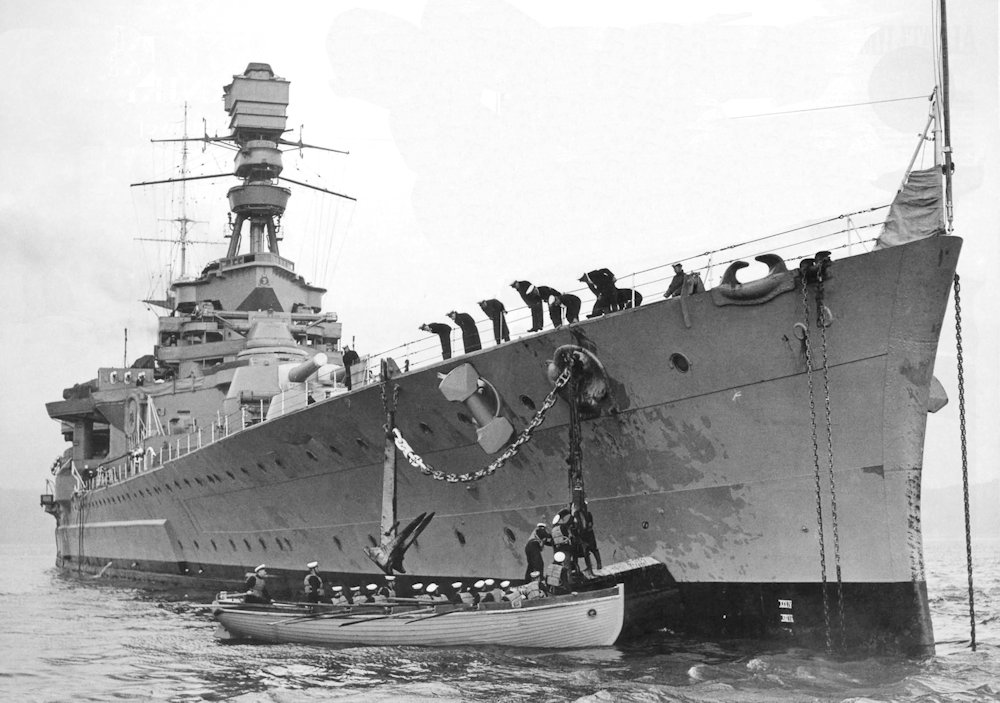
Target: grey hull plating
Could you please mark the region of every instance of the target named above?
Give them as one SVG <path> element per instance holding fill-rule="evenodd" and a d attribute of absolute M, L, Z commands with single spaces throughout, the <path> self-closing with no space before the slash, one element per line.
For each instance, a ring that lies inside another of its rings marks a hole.
<path fill-rule="evenodd" d="M 600 416 L 582 423 L 587 492 L 605 563 L 648 555 L 664 563 L 692 604 L 731 588 L 776 602 L 782 589 L 813 588 L 795 621 L 816 622 L 820 572 L 816 491 L 806 358 L 794 325 L 807 319 L 799 288 L 757 305 L 716 305 L 711 291 L 680 300 L 666 300 L 529 337 L 398 376 L 397 425 L 415 450 L 438 469 L 461 474 L 489 464 L 460 405 L 447 402 L 437 390 L 438 374 L 467 362 L 496 387 L 516 428 L 524 427 L 550 388 L 544 365 L 563 344 L 585 345 L 601 359 L 611 379 L 612 399 Z M 305 561 L 318 559 L 326 571 L 361 581 L 376 571 L 361 549 L 378 542 L 384 434 L 380 389 L 370 385 L 250 428 L 118 484 L 91 491 L 65 516 L 56 532 L 61 565 L 96 570 L 110 562 L 118 573 L 182 579 L 203 575 L 226 579 L 242 574 L 246 566 L 265 561 L 280 573 L 301 573 Z M 920 480 L 927 406 L 938 338 L 961 242 L 954 237 L 939 237 L 834 262 L 823 300 L 833 316 L 827 347 L 840 554 L 848 610 L 855 611 L 863 588 L 865 610 L 891 609 L 915 624 L 902 635 L 904 649 L 933 642 L 926 605 L 920 527 Z M 523 544 L 533 526 L 566 503 L 567 409 L 559 403 L 523 450 L 496 474 L 472 485 L 436 482 L 403 464 L 398 471 L 398 514 L 403 524 L 425 510 L 437 513 L 404 560 L 408 575 L 521 578 L 525 568 Z M 817 375 L 827 576 L 834 579 L 831 491 L 827 480 L 822 385 Z M 784 633 L 776 603 L 764 603 L 745 621 L 760 623 L 762 632 Z M 875 639 L 888 624 L 852 616 L 852 623 Z M 720 618 L 701 624 L 723 635 L 729 625 Z M 820 340 L 814 329 L 811 342 L 819 364 Z M 671 363 L 672 355 L 682 355 L 688 364 Z M 901 602 L 899 589 L 915 594 Z"/>

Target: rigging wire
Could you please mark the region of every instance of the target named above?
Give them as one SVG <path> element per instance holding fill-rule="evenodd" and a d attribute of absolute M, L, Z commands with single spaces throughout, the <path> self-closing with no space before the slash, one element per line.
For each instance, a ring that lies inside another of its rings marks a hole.
<path fill-rule="evenodd" d="M 923 95 L 908 97 L 878 100 L 846 104 L 824 106 L 783 111 L 734 116 L 728 119 L 745 119 L 769 116 L 774 116 L 837 109 L 889 103 L 925 99 L 929 96 Z"/>

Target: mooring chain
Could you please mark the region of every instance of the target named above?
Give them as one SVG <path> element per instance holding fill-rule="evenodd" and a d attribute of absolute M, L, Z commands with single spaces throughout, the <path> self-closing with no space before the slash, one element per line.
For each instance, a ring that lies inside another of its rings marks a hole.
<path fill-rule="evenodd" d="M 814 459 L 814 471 L 816 494 L 816 502 L 819 548 L 822 585 L 822 602 L 825 625 L 825 633 L 827 649 L 832 649 L 830 618 L 827 588 L 827 577 L 825 553 L 825 544 L 822 509 L 822 494 L 815 400 L 815 392 L 813 378 L 814 369 L 810 338 L 810 314 L 808 296 L 808 285 L 805 274 L 801 277 L 802 287 L 802 298 L 805 323 L 804 339 L 810 411 L 811 431 Z"/>
<path fill-rule="evenodd" d="M 452 483 L 464 483 L 476 481 L 491 475 L 511 458 L 517 454 L 523 444 L 531 438 L 536 428 L 541 425 L 547 413 L 556 402 L 559 390 L 568 382 L 572 375 L 572 364 L 569 364 L 556 380 L 554 388 L 547 396 L 535 416 L 518 437 L 503 453 L 487 466 L 474 472 L 461 474 L 445 473 L 427 464 L 412 448 L 401 434 L 398 428 L 393 428 L 392 432 L 396 446 L 411 465 L 419 469 L 424 474 L 437 480 Z"/>
<path fill-rule="evenodd" d="M 833 448 L 831 402 L 829 378 L 829 362 L 827 328 L 831 321 L 827 315 L 827 309 L 824 302 L 824 267 L 820 265 L 817 274 L 817 324 L 821 332 L 822 363 L 825 400 L 825 415 L 828 455 L 828 471 L 831 493 L 831 513 L 834 542 L 834 556 L 837 585 L 839 623 L 842 647 L 845 634 L 844 611 L 841 564 L 839 545 L 839 536 L 836 489 L 834 471 L 834 452 Z"/>
<path fill-rule="evenodd" d="M 971 640 L 971 650 L 976 651 L 975 615 L 973 578 L 973 563 L 971 539 L 971 522 L 969 490 L 964 381 L 963 351 L 961 319 L 960 278 L 956 272 L 954 279 L 955 311 L 957 359 L 957 365 L 961 452 L 967 561 L 968 591 Z"/>

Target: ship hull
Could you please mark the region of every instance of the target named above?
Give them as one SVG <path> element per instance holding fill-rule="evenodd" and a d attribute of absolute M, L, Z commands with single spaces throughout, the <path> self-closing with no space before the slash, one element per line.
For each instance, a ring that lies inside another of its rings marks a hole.
<path fill-rule="evenodd" d="M 803 301 L 801 287 L 750 304 L 722 305 L 714 292 L 666 300 L 529 337 L 398 376 L 397 427 L 426 462 L 445 472 L 464 473 L 489 465 L 462 404 L 450 403 L 438 392 L 439 375 L 468 362 L 496 388 L 514 428 L 524 428 L 551 388 L 545 369 L 556 348 L 569 344 L 590 349 L 609 374 L 610 398 L 599 415 L 582 422 L 582 451 L 587 494 L 604 563 L 649 556 L 663 563 L 677 585 L 679 602 L 664 610 L 664 626 L 701 635 L 825 639 L 830 620 L 840 638 L 840 602 L 844 613 L 843 637 L 853 644 L 923 652 L 934 643 L 926 603 L 920 527 L 920 480 L 928 399 L 938 338 L 960 246 L 957 238 L 941 237 L 836 261 L 824 286 L 824 303 L 833 317 L 824 342 L 816 327 L 814 286 Z M 378 386 L 369 386 L 241 431 L 120 483 L 76 497 L 57 530 L 60 563 L 65 569 L 98 570 L 151 579 L 233 581 L 255 563 L 266 562 L 284 586 L 296 588 L 306 561 L 319 560 L 324 570 L 345 583 L 363 583 L 378 571 L 362 551 L 378 543 L 384 445 L 382 394 Z M 568 410 L 559 402 L 517 456 L 475 484 L 435 481 L 400 461 L 397 482 L 398 516 L 402 523 L 431 510 L 435 518 L 405 556 L 406 573 L 418 578 L 524 577 L 524 542 L 537 521 L 546 520 L 567 502 Z M 800 337 L 808 321 L 813 373 Z"/>

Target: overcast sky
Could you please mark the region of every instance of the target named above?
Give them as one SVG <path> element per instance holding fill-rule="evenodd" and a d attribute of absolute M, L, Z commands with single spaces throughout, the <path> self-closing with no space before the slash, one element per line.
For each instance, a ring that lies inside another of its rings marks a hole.
<path fill-rule="evenodd" d="M 416 328 L 456 308 L 480 315 L 475 301 L 495 296 L 518 308 L 510 282 L 519 278 L 570 290 L 585 270 L 607 265 L 620 276 L 745 240 L 890 202 L 927 119 L 926 96 L 934 88 L 930 0 L 654 3 L 644 2 L 242 2 L 5 0 L 0 18 L 2 35 L 4 166 L 0 171 L 6 321 L 1 356 L 0 445 L 9 486 L 42 489 L 51 462 L 66 447 L 43 406 L 72 384 L 95 377 L 97 367 L 121 364 L 126 326 L 129 360 L 151 351 L 157 319 L 139 300 L 162 296 L 165 269 L 177 251 L 139 238 L 173 238 L 182 200 L 177 187 L 130 189 L 129 183 L 178 175 L 181 147 L 149 142 L 183 134 L 183 103 L 188 102 L 188 133 L 227 133 L 221 88 L 251 62 L 265 62 L 291 83 L 290 126 L 308 142 L 351 151 L 349 156 L 311 152 L 286 155 L 286 175 L 356 197 L 357 204 L 299 189 L 290 202 L 281 250 L 312 283 L 326 287 L 325 309 L 335 310 L 361 353 L 381 352 L 422 336 Z M 953 135 L 956 164 L 956 234 L 967 238 L 961 263 L 973 480 L 996 478 L 1000 386 L 995 282 L 989 276 L 998 258 L 997 6 L 995 0 L 968 0 L 950 4 Z M 924 479 L 932 487 L 959 481 L 953 318 L 948 312 L 936 371 L 953 401 L 930 420 Z M 183 197 L 198 242 L 189 251 L 189 273 L 225 253 L 226 179 L 190 183 Z M 230 171 L 232 152 L 194 145 L 187 159 L 192 175 Z"/>

